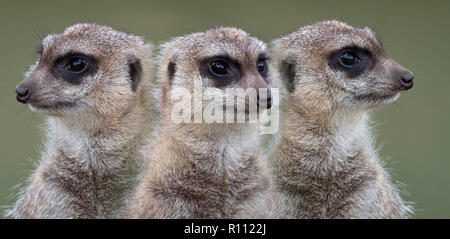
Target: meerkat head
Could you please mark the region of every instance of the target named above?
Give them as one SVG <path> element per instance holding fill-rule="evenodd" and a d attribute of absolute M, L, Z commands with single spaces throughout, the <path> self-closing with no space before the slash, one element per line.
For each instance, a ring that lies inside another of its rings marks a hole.
<path fill-rule="evenodd" d="M 289 35 L 274 41 L 274 54 L 276 58 L 277 66 L 280 70 L 282 80 L 288 91 L 288 97 L 293 97 L 299 107 L 308 112 L 326 112 L 330 113 L 340 109 L 346 110 L 367 109 L 394 101 L 398 98 L 399 92 L 410 89 L 413 85 L 413 77 L 412 73 L 387 56 L 375 34 L 368 28 L 355 28 L 344 23 L 336 21 L 325 21 L 304 27 Z"/>
<path fill-rule="evenodd" d="M 48 115 L 61 117 L 70 116 L 90 116 L 104 118 L 121 115 L 136 104 L 142 104 L 143 98 L 147 90 L 146 82 L 142 82 L 142 77 L 148 73 L 148 63 L 147 56 L 150 52 L 149 46 L 145 44 L 141 38 L 104 26 L 93 24 L 78 24 L 68 28 L 60 34 L 52 34 L 45 37 L 38 48 L 39 58 L 26 75 L 26 79 L 16 87 L 17 99 L 20 103 L 29 104 L 32 110 Z"/>
<path fill-rule="evenodd" d="M 235 108 L 235 104 L 244 103 L 251 96 L 245 97 L 238 95 L 231 101 L 225 100 L 229 93 L 228 89 L 255 89 L 257 101 L 260 108 L 271 108 L 270 91 L 263 96 L 258 93 L 258 89 L 268 89 L 271 81 L 271 72 L 268 66 L 269 56 L 264 43 L 250 36 L 244 31 L 233 28 L 216 28 L 203 32 L 190 34 L 175 38 L 171 41 L 163 45 L 160 68 L 159 72 L 162 86 L 162 98 L 163 114 L 168 113 L 174 104 L 179 103 L 178 99 L 172 99 L 171 94 L 176 88 L 183 87 L 187 89 L 194 99 L 194 89 L 196 82 L 203 89 L 202 110 L 208 107 L 222 110 L 229 106 Z M 210 96 L 215 93 L 224 94 L 224 100 L 212 100 Z M 213 90 L 209 92 L 203 91 L 208 88 Z M 248 114 L 248 104 L 244 110 Z M 245 112 L 237 109 L 237 114 Z M 194 101 L 193 109 L 198 107 Z"/>

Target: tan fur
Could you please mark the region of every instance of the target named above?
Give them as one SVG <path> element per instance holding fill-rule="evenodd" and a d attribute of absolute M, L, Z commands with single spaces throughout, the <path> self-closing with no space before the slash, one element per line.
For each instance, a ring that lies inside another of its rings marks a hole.
<path fill-rule="evenodd" d="M 176 87 L 181 86 L 193 91 L 195 80 L 200 80 L 203 87 L 213 85 L 212 79 L 201 76 L 198 69 L 203 59 L 218 56 L 229 56 L 241 65 L 242 78 L 226 87 L 254 88 L 269 87 L 271 75 L 267 84 L 256 70 L 256 63 L 259 55 L 267 52 L 264 44 L 241 30 L 230 28 L 218 28 L 204 32 L 191 34 L 174 39 L 163 46 L 159 76 L 162 86 L 162 111 L 164 124 L 157 140 L 147 155 L 152 159 L 138 186 L 131 202 L 127 216 L 131 218 L 253 218 L 276 217 L 283 215 L 270 176 L 264 163 L 258 156 L 258 124 L 226 124 L 188 123 L 176 124 L 172 121 L 171 112 L 174 102 L 170 97 L 171 91 Z M 169 61 L 176 65 L 175 76 L 170 80 L 168 74 Z"/>
<path fill-rule="evenodd" d="M 294 216 L 301 218 L 400 218 L 407 217 L 411 210 L 400 198 L 388 175 L 381 165 L 374 148 L 369 127 L 369 110 L 396 100 L 401 89 L 398 82 L 400 75 L 411 73 L 386 56 L 373 32 L 367 28 L 355 28 L 337 21 L 326 21 L 304 27 L 293 33 L 273 41 L 274 62 L 281 73 L 281 78 L 285 86 L 295 87 L 289 90 L 285 87 L 284 98 L 282 109 L 283 128 L 279 145 L 272 158 L 272 163 L 278 187 L 285 196 Z M 333 53 L 341 49 L 355 46 L 368 50 L 372 56 L 375 65 L 354 78 L 350 78 L 347 74 L 331 67 L 328 60 Z M 289 81 L 289 73 L 293 77 L 293 82 Z"/>
<path fill-rule="evenodd" d="M 47 122 L 47 139 L 40 164 L 31 177 L 29 184 L 8 215 L 17 218 L 110 218 L 121 217 L 126 196 L 132 188 L 143 161 L 142 157 L 138 152 L 151 129 L 150 117 L 151 103 L 150 60 L 149 56 L 151 49 L 141 38 L 103 26 L 92 24 L 78 24 L 68 28 L 62 33 L 49 35 L 43 40 L 41 57 L 31 69 L 26 78 L 21 84 L 32 88 L 31 109 L 49 116 Z M 98 60 L 98 69 L 92 74 L 83 77 L 79 84 L 71 84 L 54 73 L 55 62 L 69 52 L 86 54 Z M 136 88 L 132 91 L 129 62 L 139 60 L 143 69 Z"/>

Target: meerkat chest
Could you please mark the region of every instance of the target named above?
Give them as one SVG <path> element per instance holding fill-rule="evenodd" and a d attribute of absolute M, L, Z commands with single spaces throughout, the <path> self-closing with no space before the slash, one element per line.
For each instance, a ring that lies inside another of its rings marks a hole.
<path fill-rule="evenodd" d="M 250 178 L 255 178 L 259 176 L 259 165 L 256 153 L 257 149 L 255 144 L 247 143 L 229 144 L 218 144 L 205 151 L 206 153 L 195 156 L 191 162 L 187 166 L 184 171 L 186 176 L 183 181 L 191 181 L 202 176 L 202 180 L 198 181 L 198 186 L 195 191 L 202 191 L 207 188 L 211 191 L 216 191 L 224 197 L 228 198 L 234 196 L 229 193 L 232 192 L 236 192 L 247 187 Z M 195 185 L 197 181 L 195 181 L 190 185 Z"/>

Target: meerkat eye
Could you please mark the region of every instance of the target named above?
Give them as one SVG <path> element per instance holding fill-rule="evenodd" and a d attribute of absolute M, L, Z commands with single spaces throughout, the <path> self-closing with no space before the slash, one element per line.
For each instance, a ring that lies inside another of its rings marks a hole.
<path fill-rule="evenodd" d="M 199 70 L 201 75 L 209 79 L 213 80 L 214 85 L 217 87 L 223 87 L 240 78 L 241 74 L 240 66 L 238 62 L 234 60 L 227 56 L 214 56 L 216 57 L 207 58 L 203 60 L 200 64 Z"/>
<path fill-rule="evenodd" d="M 92 74 L 96 72 L 98 68 L 97 62 L 95 58 L 85 55 L 76 53 L 69 53 L 61 57 L 56 60 L 54 69 L 53 71 L 56 76 L 61 77 L 65 80 L 71 83 L 79 83 L 81 78 L 89 74 Z"/>
<path fill-rule="evenodd" d="M 351 66 L 359 64 L 361 61 L 361 59 L 353 52 L 344 52 L 340 57 L 340 62 L 345 66 Z"/>
<path fill-rule="evenodd" d="M 350 47 L 344 48 L 330 55 L 328 63 L 331 68 L 337 70 L 347 73 L 349 77 L 355 77 L 361 74 L 368 69 L 372 67 L 374 63 L 370 53 L 368 50 L 364 49 L 354 46 Z"/>
<path fill-rule="evenodd" d="M 261 59 L 257 61 L 257 66 L 258 72 L 262 75 L 264 75 L 266 73 L 267 69 L 267 64 L 265 59 Z"/>
<path fill-rule="evenodd" d="M 229 74 L 230 68 L 228 64 L 228 63 L 222 60 L 217 60 L 210 63 L 210 69 L 211 73 L 218 75 L 216 76 L 221 76 Z"/>
<path fill-rule="evenodd" d="M 80 57 L 75 56 L 70 59 L 64 67 L 67 71 L 75 72 L 80 73 L 86 69 L 87 67 L 87 61 L 84 59 Z"/>

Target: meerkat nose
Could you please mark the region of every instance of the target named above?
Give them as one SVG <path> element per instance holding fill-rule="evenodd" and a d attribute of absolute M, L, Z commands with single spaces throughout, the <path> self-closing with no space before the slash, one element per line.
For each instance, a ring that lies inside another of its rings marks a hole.
<path fill-rule="evenodd" d="M 403 86 L 405 90 L 407 90 L 413 87 L 413 83 L 414 75 L 412 73 L 408 73 L 404 75 L 402 75 L 400 82 L 402 86 Z"/>
<path fill-rule="evenodd" d="M 20 85 L 16 88 L 16 92 L 17 96 L 16 97 L 17 101 L 18 101 L 25 104 L 29 99 L 31 95 L 31 90 L 28 88 Z"/>

